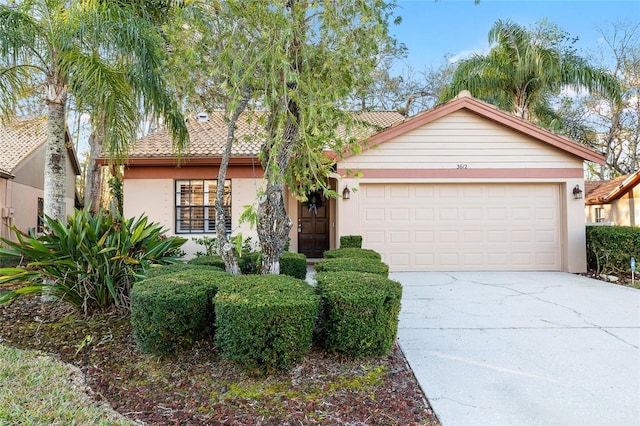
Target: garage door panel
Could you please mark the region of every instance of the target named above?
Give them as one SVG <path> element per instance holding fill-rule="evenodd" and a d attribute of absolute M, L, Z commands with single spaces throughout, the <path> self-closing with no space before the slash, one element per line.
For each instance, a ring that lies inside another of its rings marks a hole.
<path fill-rule="evenodd" d="M 360 193 L 374 195 L 360 197 L 360 232 L 364 237 L 364 246 L 380 252 L 392 271 L 417 270 L 561 270 L 560 186 L 556 184 L 411 184 L 399 185 L 361 184 Z"/>

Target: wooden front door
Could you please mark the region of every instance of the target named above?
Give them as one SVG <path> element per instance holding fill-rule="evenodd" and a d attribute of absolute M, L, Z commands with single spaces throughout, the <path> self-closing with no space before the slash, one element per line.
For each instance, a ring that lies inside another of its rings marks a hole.
<path fill-rule="evenodd" d="M 324 251 L 329 249 L 329 215 L 328 200 L 316 192 L 308 195 L 309 201 L 304 203 L 299 203 L 298 220 L 298 252 L 303 254 L 308 258 L 322 258 Z"/>

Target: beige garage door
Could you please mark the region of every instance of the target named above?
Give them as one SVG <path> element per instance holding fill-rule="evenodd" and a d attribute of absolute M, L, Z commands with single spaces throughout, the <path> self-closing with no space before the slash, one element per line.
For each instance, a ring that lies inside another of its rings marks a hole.
<path fill-rule="evenodd" d="M 364 246 L 380 252 L 392 271 L 503 270 L 562 270 L 560 186 L 556 184 L 362 184 L 359 191 L 360 207 L 360 232 L 364 239 Z"/>

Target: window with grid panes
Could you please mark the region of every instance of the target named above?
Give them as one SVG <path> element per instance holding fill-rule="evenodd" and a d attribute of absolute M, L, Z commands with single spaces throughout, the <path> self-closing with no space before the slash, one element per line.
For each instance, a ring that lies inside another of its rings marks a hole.
<path fill-rule="evenodd" d="M 176 216 L 176 233 L 215 233 L 215 202 L 217 187 L 217 180 L 199 180 L 191 179 L 189 180 L 176 180 L 176 194 L 175 198 Z M 227 232 L 231 232 L 231 180 L 226 180 L 224 184 L 224 207 L 226 210 L 226 221 L 225 225 Z"/>

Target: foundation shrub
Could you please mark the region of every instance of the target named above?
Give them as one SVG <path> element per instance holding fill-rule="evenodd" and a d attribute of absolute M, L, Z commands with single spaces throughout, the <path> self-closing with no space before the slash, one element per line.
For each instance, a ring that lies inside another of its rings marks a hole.
<path fill-rule="evenodd" d="M 259 260 L 262 252 L 248 252 L 237 258 L 240 269 L 243 274 L 259 274 Z"/>
<path fill-rule="evenodd" d="M 368 259 L 381 260 L 381 255 L 375 251 L 370 249 L 366 249 L 349 247 L 350 248 L 343 248 L 328 250 L 324 252 L 324 259 L 343 258 L 351 258 Z"/>
<path fill-rule="evenodd" d="M 341 236 L 340 239 L 340 248 L 360 248 L 362 247 L 362 243 L 363 237 L 359 235 L 347 235 L 345 236 Z"/>
<path fill-rule="evenodd" d="M 163 275 L 193 270 L 197 271 L 222 272 L 223 270 L 219 268 L 213 266 L 181 263 L 166 265 L 152 265 L 145 271 L 146 273 L 145 279 L 152 278 Z"/>
<path fill-rule="evenodd" d="M 285 275 L 303 280 L 306 278 L 307 270 L 307 259 L 305 255 L 300 253 L 288 252 L 283 252 L 280 258 L 280 274 Z"/>
<path fill-rule="evenodd" d="M 131 321 L 135 340 L 138 347 L 144 352 L 160 355 L 167 354 L 179 349 L 190 348 L 196 340 L 212 335 L 214 330 L 215 316 L 213 300 L 219 285 L 232 277 L 221 271 L 214 271 L 207 269 L 189 269 L 183 271 L 161 275 L 141 281 L 135 284 L 131 292 Z"/>
<path fill-rule="evenodd" d="M 349 271 L 337 273 L 320 273 L 316 275 L 318 293 L 321 299 L 321 311 L 319 319 L 318 343 L 327 351 L 335 351 L 351 357 L 382 356 L 390 352 L 396 339 L 402 291 L 400 283 L 378 275 Z"/>
<path fill-rule="evenodd" d="M 595 271 L 598 274 L 612 274 L 626 272 L 630 272 L 630 258 L 634 256 L 640 266 L 640 228 L 636 227 L 620 226 L 586 226 L 587 258 L 588 268 Z"/>
<path fill-rule="evenodd" d="M 279 370 L 285 370 L 295 363 L 301 361 L 312 345 L 313 330 L 319 309 L 318 297 L 312 287 L 304 281 L 282 275 L 242 275 L 237 276 L 221 285 L 215 299 L 216 329 L 216 343 L 223 357 L 233 360 L 246 369 L 254 373 L 263 374 Z"/>
<path fill-rule="evenodd" d="M 221 256 L 217 255 L 211 255 L 209 256 L 198 256 L 191 259 L 187 262 L 190 265 L 198 265 L 213 266 L 223 270 L 225 270 L 225 265 L 224 261 Z"/>
<path fill-rule="evenodd" d="M 316 272 L 330 272 L 351 271 L 369 273 L 380 275 L 384 277 L 388 277 L 389 269 L 387 265 L 378 260 L 365 258 L 331 258 L 321 260 L 314 265 Z"/>

